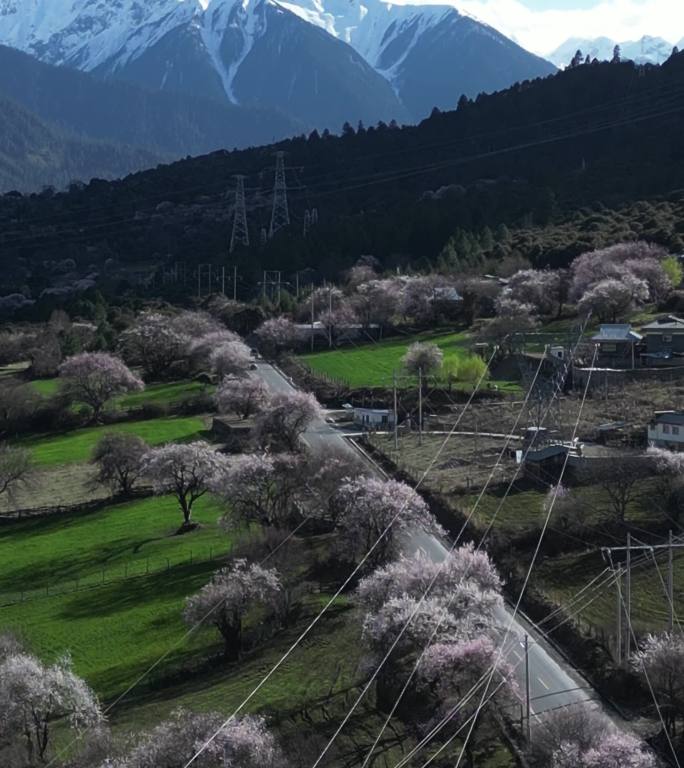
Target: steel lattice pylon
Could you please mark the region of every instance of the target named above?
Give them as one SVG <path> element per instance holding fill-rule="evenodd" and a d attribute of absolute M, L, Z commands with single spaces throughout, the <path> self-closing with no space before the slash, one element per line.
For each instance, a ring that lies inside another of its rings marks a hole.
<path fill-rule="evenodd" d="M 290 225 L 290 220 L 287 195 L 287 188 L 285 170 L 285 153 L 281 151 L 276 154 L 276 168 L 274 192 L 272 217 L 270 226 L 269 235 L 271 238 L 280 230 Z"/>
<path fill-rule="evenodd" d="M 237 245 L 249 246 L 249 234 L 248 230 L 244 182 L 245 177 L 241 175 L 236 175 L 236 190 L 234 220 L 230 245 L 230 253 L 233 253 Z"/>

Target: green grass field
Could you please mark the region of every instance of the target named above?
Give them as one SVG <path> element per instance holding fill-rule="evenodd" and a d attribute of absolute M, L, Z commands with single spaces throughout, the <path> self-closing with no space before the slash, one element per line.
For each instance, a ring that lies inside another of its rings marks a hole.
<path fill-rule="evenodd" d="M 434 343 L 442 349 L 445 361 L 451 358 L 465 359 L 472 355 L 467 348 L 471 338 L 467 332 L 453 332 L 444 334 L 434 334 L 426 333 L 404 338 L 393 338 L 378 342 L 303 355 L 299 359 L 313 371 L 344 383 L 353 388 L 391 387 L 394 371 L 398 374 L 400 387 L 415 387 L 415 378 L 403 375 L 402 359 L 411 343 L 418 341 L 428 341 Z"/>
<path fill-rule="evenodd" d="M 72 654 L 77 671 L 88 678 L 102 696 L 111 696 L 185 633 L 180 614 L 184 598 L 202 586 L 220 565 L 218 558 L 228 553 L 233 539 L 216 524 L 222 507 L 207 496 L 196 503 L 194 518 L 202 526 L 188 535 L 175 535 L 183 519 L 176 502 L 172 497 L 157 497 L 111 506 L 87 515 L 70 514 L 24 521 L 0 529 L 0 602 L 16 595 L 18 588 L 42 590 L 49 581 L 54 591 L 73 589 L 68 593 L 36 598 L 2 608 L 2 628 L 16 630 L 40 656 L 51 660 L 68 649 Z M 181 655 L 197 647 L 195 642 L 183 647 Z M 101 584 L 101 571 L 105 568 L 105 585 Z M 74 590 L 79 578 L 79 591 Z M 207 643 L 206 636 L 198 644 Z"/>
<path fill-rule="evenodd" d="M 161 383 L 149 385 L 141 392 L 135 392 L 115 399 L 114 403 L 115 407 L 125 410 L 136 408 L 146 405 L 170 406 L 179 404 L 193 397 L 206 392 L 212 393 L 215 387 L 196 381 L 179 381 L 168 383 Z M 60 382 L 59 378 L 31 380 L 30 385 L 34 390 L 45 397 L 51 397 L 58 393 Z"/>
<path fill-rule="evenodd" d="M 157 445 L 169 442 L 182 442 L 198 439 L 205 428 L 205 421 L 200 416 L 177 418 L 162 418 L 149 420 L 125 422 L 109 425 L 91 427 L 77 430 L 66 434 L 53 436 L 41 436 L 19 441 L 19 443 L 31 449 L 35 463 L 44 466 L 88 461 L 95 445 L 104 434 L 111 432 L 134 434 L 139 436 L 151 445 Z"/>

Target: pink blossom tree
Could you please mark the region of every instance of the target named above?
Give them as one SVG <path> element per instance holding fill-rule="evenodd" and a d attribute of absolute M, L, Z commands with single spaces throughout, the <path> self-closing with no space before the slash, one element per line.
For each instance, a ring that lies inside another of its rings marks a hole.
<path fill-rule="evenodd" d="M 220 413 L 237 413 L 245 420 L 263 408 L 268 401 L 269 395 L 268 389 L 263 381 L 257 378 L 224 378 L 218 388 L 215 398 Z"/>
<path fill-rule="evenodd" d="M 237 524 L 255 524 L 283 528 L 293 519 L 294 503 L 304 486 L 303 470 L 305 463 L 301 457 L 291 454 L 243 454 L 232 458 L 215 474 L 211 482 L 212 491 L 225 499 L 229 503 L 228 510 L 221 521 L 228 527 L 233 527 Z"/>
<path fill-rule="evenodd" d="M 93 421 L 98 421 L 106 404 L 114 397 L 125 393 L 144 389 L 144 383 L 134 375 L 121 359 L 109 354 L 97 352 L 95 353 L 82 353 L 68 358 L 59 366 L 59 375 L 64 393 L 76 401 L 85 403 L 91 408 Z"/>
<path fill-rule="evenodd" d="M 216 713 L 194 713 L 180 708 L 164 721 L 138 739 L 138 743 L 124 756 L 107 760 L 100 768 L 184 768 L 200 749 L 207 747 L 194 764 L 199 768 L 284 768 L 286 762 L 276 741 L 262 717 L 246 716 L 231 720 L 226 724 L 224 715 Z M 214 739 L 207 745 L 208 740 L 215 735 Z"/>
<path fill-rule="evenodd" d="M 403 364 L 409 373 L 417 375 L 421 370 L 423 376 L 428 376 L 436 372 L 441 368 L 443 359 L 443 352 L 436 344 L 428 342 L 416 342 L 411 344 L 402 359 Z"/>
<path fill-rule="evenodd" d="M 612 722 L 593 707 L 581 702 L 570 707 L 544 713 L 534 720 L 529 754 L 536 765 L 553 768 L 656 768 L 655 756 L 636 737 L 616 728 Z"/>
<path fill-rule="evenodd" d="M 571 268 L 572 279 L 570 295 L 573 300 L 578 300 L 596 284 L 606 279 L 620 279 L 630 272 L 630 268 L 626 264 L 634 265 L 645 262 L 662 262 L 668 255 L 666 251 L 659 246 L 640 241 L 615 244 L 609 247 L 588 252 L 577 257 L 572 263 Z"/>
<path fill-rule="evenodd" d="M 136 319 L 133 325 L 120 335 L 119 348 L 124 358 L 129 364 L 138 365 L 142 368 L 146 378 L 152 380 L 160 378 L 166 373 L 173 363 L 184 357 L 189 346 L 189 337 L 170 322 L 170 317 L 156 312 L 143 312 Z"/>
<path fill-rule="evenodd" d="M 537 328 L 539 323 L 536 313 L 535 307 L 531 304 L 520 302 L 508 294 L 503 293 L 495 300 L 495 307 L 496 317 L 488 322 L 483 328 L 481 335 L 483 339 L 494 342 L 504 347 L 511 334 L 531 332 Z"/>
<path fill-rule="evenodd" d="M 219 333 L 223 333 L 226 331 L 225 327 L 208 313 L 203 311 L 186 310 L 170 316 L 169 321 L 170 326 L 180 334 L 190 339 L 200 339 L 210 334 Z"/>
<path fill-rule="evenodd" d="M 670 735 L 675 736 L 677 718 L 684 716 L 684 639 L 681 634 L 666 632 L 658 635 L 649 634 L 632 659 L 632 666 L 637 674 L 644 674 L 645 671 L 660 703 L 660 708 Z"/>
<path fill-rule="evenodd" d="M 255 438 L 262 447 L 277 446 L 282 446 L 288 451 L 294 452 L 299 451 L 301 438 L 308 427 L 314 422 L 323 418 L 323 412 L 314 394 L 292 390 L 294 391 L 274 394 L 263 407 L 256 420 L 255 429 Z"/>
<path fill-rule="evenodd" d="M 231 566 L 221 569 L 212 578 L 197 594 L 187 599 L 183 613 L 184 620 L 188 626 L 192 627 L 205 621 L 211 621 L 224 639 L 224 658 L 233 661 L 239 659 L 242 649 L 242 631 L 243 619 L 248 610 L 257 605 L 275 612 L 282 592 L 282 587 L 276 570 L 263 568 L 255 564 L 248 565 L 246 560 L 238 559 Z"/>
<path fill-rule="evenodd" d="M 634 309 L 638 304 L 642 303 L 648 299 L 648 287 L 645 282 L 629 274 L 625 274 L 620 279 L 608 278 L 597 283 L 583 295 L 578 304 L 578 310 L 583 316 L 591 313 L 603 321 L 616 322 L 619 317 L 623 317 Z"/>
<path fill-rule="evenodd" d="M 391 321 L 400 307 L 403 288 L 402 284 L 396 279 L 376 279 L 359 285 L 352 299 L 352 305 L 361 323 L 367 327 L 375 324 L 379 325 L 381 329 Z"/>
<path fill-rule="evenodd" d="M 23 752 L 25 760 L 19 764 L 31 766 L 47 763 L 53 741 L 54 730 L 58 727 L 77 732 L 85 728 L 95 726 L 102 721 L 101 709 L 95 695 L 84 681 L 73 673 L 70 660 L 67 656 L 50 666 L 45 665 L 35 657 L 21 652 L 10 653 L 0 663 L 0 743 L 4 740 L 8 742 L 7 746 Z"/>
<path fill-rule="evenodd" d="M 519 271 L 509 278 L 506 294 L 516 301 L 533 306 L 535 314 L 546 315 L 551 314 L 555 308 L 560 315 L 568 286 L 567 272 L 560 270 L 540 270 L 528 269 Z"/>
<path fill-rule="evenodd" d="M 239 341 L 232 341 L 230 342 L 224 342 L 214 349 L 210 354 L 209 361 L 212 372 L 216 375 L 219 381 L 228 376 L 243 376 L 249 369 L 252 360 L 249 348 L 243 343 Z"/>
<path fill-rule="evenodd" d="M 616 731 L 605 736 L 582 756 L 580 765 L 584 768 L 656 768 L 657 763 L 654 754 L 646 750 L 642 742 L 634 736 L 622 731 Z"/>
<path fill-rule="evenodd" d="M 371 567 L 398 555 L 400 534 L 410 532 L 441 533 L 441 529 L 422 498 L 406 484 L 393 480 L 385 481 L 372 477 L 364 477 L 343 483 L 330 501 L 331 514 L 339 532 L 338 543 L 341 556 L 354 562 L 374 548 L 367 561 Z"/>
<path fill-rule="evenodd" d="M 211 354 L 214 350 L 226 343 L 241 342 L 240 337 L 235 333 L 227 329 L 223 328 L 219 330 L 209 332 L 190 342 L 189 352 L 196 366 L 207 365 Z"/>
<path fill-rule="evenodd" d="M 419 683 L 428 688 L 435 699 L 438 715 L 435 719 L 458 706 L 458 720 L 475 719 L 468 727 L 469 738 L 465 747 L 466 764 L 471 768 L 475 766 L 473 743 L 476 737 L 478 726 L 494 706 L 500 710 L 519 702 L 519 694 L 513 668 L 500 655 L 497 646 L 485 634 L 473 639 L 435 643 L 429 647 L 419 666 Z M 484 680 L 489 680 L 491 675 L 489 690 L 493 695 L 484 711 L 479 709 L 481 694 L 475 696 L 466 703 L 468 693 Z"/>
<path fill-rule="evenodd" d="M 142 459 L 142 476 L 148 478 L 153 484 L 155 492 L 159 494 L 171 493 L 176 497 L 184 517 L 184 530 L 191 527 L 192 508 L 195 502 L 208 492 L 210 479 L 220 470 L 224 463 L 219 455 L 206 443 L 198 441 L 186 444 L 171 444 L 151 449 Z"/>
<path fill-rule="evenodd" d="M 294 348 L 298 343 L 299 339 L 296 327 L 292 321 L 285 317 L 281 316 L 267 320 L 256 329 L 255 334 L 259 344 L 266 354 L 277 354 L 285 350 Z"/>

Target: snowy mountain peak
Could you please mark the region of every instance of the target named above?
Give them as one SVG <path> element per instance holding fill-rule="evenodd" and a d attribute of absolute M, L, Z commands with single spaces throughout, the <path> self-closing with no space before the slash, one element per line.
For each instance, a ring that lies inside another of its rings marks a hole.
<path fill-rule="evenodd" d="M 591 59 L 595 58 L 601 61 L 611 60 L 616 45 L 620 46 L 622 60 L 631 60 L 638 64 L 661 64 L 669 58 L 673 49 L 673 44 L 659 37 L 645 36 L 636 41 L 618 42 L 607 37 L 601 37 L 592 39 L 570 38 L 546 57 L 560 68 L 567 66 L 577 50 L 581 50 L 584 55 L 589 55 Z"/>
<path fill-rule="evenodd" d="M 124 59 L 135 55 L 143 47 L 153 44 L 171 29 L 185 22 L 202 9 L 197 0 L 108 0 L 0 0 L 0 42 L 32 54 L 50 63 L 71 65 L 84 70 L 93 70 L 117 54 Z"/>

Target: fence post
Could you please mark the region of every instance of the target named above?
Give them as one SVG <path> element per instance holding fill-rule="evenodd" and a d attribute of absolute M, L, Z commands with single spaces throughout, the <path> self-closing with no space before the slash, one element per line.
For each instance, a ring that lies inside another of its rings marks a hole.
<path fill-rule="evenodd" d="M 150 574 L 149 573 L 149 555 L 146 559 L 146 575 Z"/>
<path fill-rule="evenodd" d="M 102 584 L 105 584 L 105 570 L 106 569 L 102 568 Z"/>

